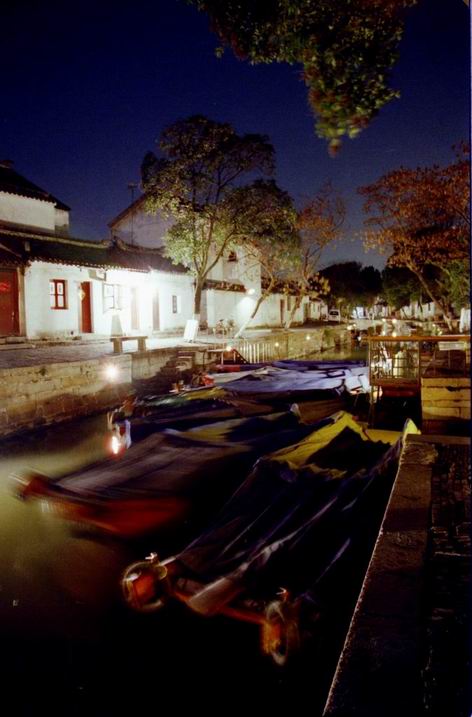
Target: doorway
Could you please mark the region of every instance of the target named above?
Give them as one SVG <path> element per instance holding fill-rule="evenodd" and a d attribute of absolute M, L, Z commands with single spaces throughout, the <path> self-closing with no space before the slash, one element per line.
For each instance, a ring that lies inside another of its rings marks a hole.
<path fill-rule="evenodd" d="M 138 287 L 131 287 L 131 330 L 139 330 L 139 312 L 138 291 Z"/>
<path fill-rule="evenodd" d="M 91 282 L 82 282 L 79 289 L 80 305 L 80 333 L 92 333 L 92 322 L 91 299 Z"/>
<path fill-rule="evenodd" d="M 0 269 L 0 335 L 7 336 L 18 335 L 19 330 L 18 293 L 18 288 L 17 273 L 15 269 Z"/>
<path fill-rule="evenodd" d="M 153 331 L 159 331 L 160 329 L 159 301 L 159 294 L 156 288 L 153 293 L 152 312 L 153 327 Z"/>

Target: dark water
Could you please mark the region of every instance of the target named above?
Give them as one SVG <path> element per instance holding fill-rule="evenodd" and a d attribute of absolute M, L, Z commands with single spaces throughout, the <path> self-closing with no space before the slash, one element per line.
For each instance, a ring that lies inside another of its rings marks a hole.
<path fill-rule="evenodd" d="M 138 556 L 134 547 L 110 540 L 98 541 L 89 534 L 78 534 L 70 525 L 51 513 L 43 501 L 20 502 L 11 492 L 9 475 L 33 469 L 54 477 L 103 457 L 106 426 L 104 415 L 49 428 L 17 439 L 3 440 L 0 449 L 0 617 L 2 697 L 15 706 L 4 715 L 90 715 L 153 714 L 169 708 L 178 714 L 189 709 L 219 715 L 230 707 L 251 710 L 259 706 L 262 715 L 272 710 L 289 709 L 291 715 L 304 714 L 307 708 L 313 716 L 320 715 L 349 619 L 348 603 L 326 642 L 308 647 L 290 669 L 282 672 L 272 667 L 260 654 L 258 628 L 224 618 L 202 619 L 177 606 L 155 615 L 133 615 L 121 602 L 118 585 L 121 569 Z M 341 358 L 338 353 L 322 358 Z"/>
<path fill-rule="evenodd" d="M 67 523 L 54 516 L 41 501 L 22 502 L 11 494 L 8 475 L 30 468 L 55 476 L 96 459 L 104 454 L 105 416 L 99 416 L 42 431 L 22 438 L 3 441 L 0 450 L 0 615 L 2 695 L 14 704 L 14 715 L 101 715 L 133 714 L 144 709 L 157 714 L 159 706 L 170 699 L 178 713 L 185 709 L 205 710 L 209 714 L 221 714 L 223 699 L 243 707 L 260 703 L 270 710 L 285 702 L 293 714 L 302 713 L 302 704 L 309 698 L 313 714 L 318 714 L 328 685 L 325 656 L 322 681 L 316 663 L 309 658 L 286 672 L 276 670 L 260 656 L 258 628 L 222 618 L 200 619 L 179 606 L 156 615 L 136 615 L 121 604 L 118 587 L 119 572 L 133 559 L 133 548 L 110 541 L 98 542 L 89 535 L 77 535 Z M 331 671 L 336 664 L 331 654 Z"/>

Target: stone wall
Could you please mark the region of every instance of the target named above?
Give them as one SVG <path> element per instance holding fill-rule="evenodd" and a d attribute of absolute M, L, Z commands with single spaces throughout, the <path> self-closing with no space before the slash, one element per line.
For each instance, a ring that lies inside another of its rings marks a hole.
<path fill-rule="evenodd" d="M 346 348 L 350 346 L 350 332 L 345 327 L 331 326 L 324 328 L 307 329 L 305 332 L 298 331 L 289 334 L 287 358 L 291 358 L 310 357 L 316 354 L 322 359 L 322 351 L 331 351 L 342 347 Z"/>
<path fill-rule="evenodd" d="M 471 396 L 470 377 L 455 378 L 451 377 L 445 378 L 431 378 L 422 378 L 421 387 L 422 417 L 423 421 L 422 426 L 424 432 L 433 433 L 450 432 L 447 427 L 457 429 L 458 424 L 463 423 L 465 427 L 471 416 Z"/>
<path fill-rule="evenodd" d="M 324 351 L 331 351 L 342 348 L 349 350 L 351 346 L 350 333 L 343 327 L 336 327 L 330 326 L 323 328 L 308 328 L 304 331 L 274 332 L 246 340 L 234 344 L 236 348 L 240 348 L 241 352 L 250 361 L 256 362 L 264 360 L 272 360 L 313 358 L 322 359 Z M 259 345 L 259 351 L 251 351 L 249 347 Z M 266 347 L 266 351 L 261 350 L 263 343 Z M 231 344 L 231 339 L 227 342 Z"/>
<path fill-rule="evenodd" d="M 113 406 L 120 402 L 129 390 L 132 378 L 131 368 L 132 362 L 130 353 L 111 358 L 105 357 L 92 360 L 3 369 L 0 370 L 0 436 L 100 411 Z M 111 381 L 106 374 L 106 369 L 112 362 L 118 371 L 116 381 Z"/>
<path fill-rule="evenodd" d="M 155 376 L 161 372 L 174 375 L 179 366 L 186 369 L 203 364 L 205 351 L 202 347 L 188 346 L 112 355 L 95 359 L 4 369 L 0 369 L 0 436 L 102 411 L 117 405 L 129 391 L 133 381 L 144 380 Z M 310 357 L 315 352 L 345 345 L 349 337 L 348 332 L 338 327 L 303 332 L 272 334 L 263 339 L 280 345 L 272 358 L 299 358 Z M 107 378 L 105 370 L 111 363 L 119 370 L 114 381 Z"/>

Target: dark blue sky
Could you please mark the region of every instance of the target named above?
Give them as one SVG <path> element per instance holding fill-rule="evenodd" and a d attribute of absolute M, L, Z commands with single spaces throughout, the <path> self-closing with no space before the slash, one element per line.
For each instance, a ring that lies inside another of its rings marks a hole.
<path fill-rule="evenodd" d="M 338 158 L 329 158 L 325 142 L 316 137 L 303 83 L 299 79 L 299 68 L 282 65 L 252 66 L 235 59 L 229 50 L 221 61 L 215 58 L 216 37 L 208 30 L 208 19 L 181 0 L 130 1 L 32 2 L 16 0 L 3 12 L 0 57 L 2 71 L 0 121 L 0 157 L 14 160 L 16 169 L 72 207 L 72 235 L 92 239 L 108 237 L 107 223 L 130 202 L 129 181 L 139 181 L 139 168 L 144 153 L 152 148 L 162 129 L 177 119 L 198 113 L 232 123 L 238 131 L 268 133 L 277 151 L 277 181 L 299 202 L 329 178 L 342 193 L 348 205 L 348 232 L 352 238 L 362 225 L 361 201 L 356 194 L 357 187 L 373 181 L 390 169 L 450 162 L 453 157 L 451 145 L 469 137 L 469 11 L 462 0 L 423 0 L 409 13 L 399 61 L 393 72 L 393 84 L 403 96 L 385 107 L 367 130 L 356 140 L 345 142 Z M 326 260 L 356 259 L 381 266 L 384 261 L 372 253 L 364 254 L 360 242 L 351 240 L 336 249 Z"/>

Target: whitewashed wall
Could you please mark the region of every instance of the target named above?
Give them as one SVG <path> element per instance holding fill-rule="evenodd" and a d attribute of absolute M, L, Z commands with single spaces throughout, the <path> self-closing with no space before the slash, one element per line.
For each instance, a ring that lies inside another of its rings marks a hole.
<path fill-rule="evenodd" d="M 152 272 L 152 283 L 154 290 L 158 292 L 159 307 L 160 329 L 162 331 L 180 328 L 184 329 L 187 320 L 192 318 L 193 314 L 193 300 L 194 294 L 193 279 L 190 275 L 180 274 L 174 274 L 159 272 Z M 173 307 L 172 296 L 177 296 L 177 313 L 173 313 Z"/>
<path fill-rule="evenodd" d="M 434 302 L 425 303 L 420 305 L 420 302 L 412 302 L 409 306 L 405 306 L 401 308 L 401 314 L 406 317 L 410 318 L 423 319 L 433 319 L 437 316 L 437 311 Z"/>
<path fill-rule="evenodd" d="M 50 230 L 55 231 L 55 207 L 54 203 L 11 194 L 4 192 L 0 192 L 0 221 L 15 223 L 19 225 Z"/>
<path fill-rule="evenodd" d="M 57 233 L 62 234 L 67 234 L 69 229 L 69 211 L 67 210 L 55 208 L 55 228 Z"/>
<path fill-rule="evenodd" d="M 170 220 L 165 220 L 160 214 L 149 214 L 140 209 L 137 211 L 128 214 L 113 225 L 112 230 L 112 235 L 125 242 L 131 244 L 137 244 L 148 247 L 156 248 L 164 245 L 163 238 L 171 224 Z"/>
<path fill-rule="evenodd" d="M 121 328 L 124 334 L 130 335 L 138 333 L 147 335 L 152 329 L 152 275 L 121 269 L 119 270 L 110 270 L 106 272 L 106 281 L 94 281 L 92 302 L 94 323 L 93 328 L 94 333 L 108 336 L 117 332 Z M 123 287 L 123 304 L 121 309 L 107 309 L 105 304 L 103 287 L 104 283 L 117 285 Z M 136 329 L 131 329 L 131 288 L 137 288 L 138 325 Z"/>
<path fill-rule="evenodd" d="M 154 294 L 158 295 L 159 317 L 159 331 L 184 330 L 186 322 L 193 314 L 194 281 L 190 275 L 154 271 L 147 274 L 123 269 L 106 271 L 103 278 L 97 278 L 97 270 L 43 262 L 35 262 L 24 271 L 25 334 L 30 338 L 53 337 L 69 337 L 81 334 L 79 308 L 80 302 L 79 291 L 81 282 L 91 282 L 92 334 L 99 336 L 109 336 L 116 333 L 153 335 L 154 331 L 153 310 Z M 240 327 L 247 322 L 256 304 L 258 293 L 253 294 L 218 290 L 203 291 L 201 319 L 207 321 L 210 327 L 214 327 L 219 319 L 233 320 L 236 327 Z M 255 318 L 248 326 L 268 326 L 277 327 L 281 325 L 280 300 L 285 301 L 285 319 L 288 315 L 287 296 L 275 294 L 262 303 Z M 51 309 L 49 299 L 49 282 L 54 279 L 67 281 L 67 309 Z M 104 284 L 121 286 L 122 308 L 107 308 L 104 293 Z M 138 326 L 132 329 L 131 291 L 136 290 Z M 322 303 L 311 304 L 311 318 L 319 318 Z M 304 318 L 303 304 L 294 316 L 294 323 L 302 322 Z"/>
<path fill-rule="evenodd" d="M 153 279 L 152 275 L 125 270 L 112 270 L 106 272 L 106 280 L 95 279 L 96 272 L 92 269 L 42 262 L 35 262 L 25 270 L 24 285 L 26 334 L 29 338 L 74 336 L 80 334 L 79 313 L 79 289 L 82 282 L 91 282 L 92 332 L 97 335 L 108 336 L 116 331 L 117 319 L 124 333 L 131 333 L 131 287 L 137 287 L 137 295 L 139 322 L 138 332 L 146 333 L 152 330 L 152 289 Z M 54 279 L 67 281 L 67 309 L 51 309 L 49 297 L 49 282 Z M 103 287 L 105 283 L 123 286 L 123 309 L 105 309 L 104 292 Z"/>
<path fill-rule="evenodd" d="M 254 263 L 254 261 L 245 256 L 239 248 L 234 251 L 238 261 L 229 261 L 229 252 L 226 252 L 225 256 L 219 260 L 207 277 L 212 280 L 242 283 L 248 289 L 254 288 L 256 290 L 260 290 L 260 279 L 261 275 L 260 266 Z"/>

